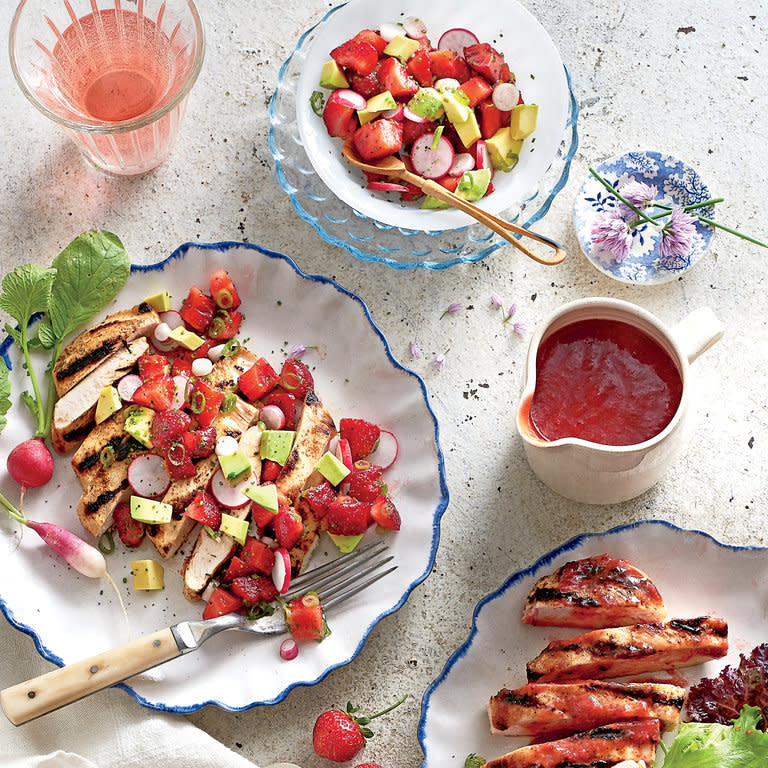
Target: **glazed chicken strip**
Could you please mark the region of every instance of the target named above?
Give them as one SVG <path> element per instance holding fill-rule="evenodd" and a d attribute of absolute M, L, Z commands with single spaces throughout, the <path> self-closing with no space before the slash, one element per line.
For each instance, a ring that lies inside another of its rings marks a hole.
<path fill-rule="evenodd" d="M 531 683 L 513 690 L 503 688 L 488 701 L 490 732 L 495 735 L 516 736 L 533 736 L 539 741 L 559 738 L 610 723 L 647 718 L 660 720 L 663 730 L 671 730 L 677 727 L 685 698 L 685 689 L 676 685 L 657 683 L 624 683 L 608 681 L 587 680 L 571 683 Z"/>
<path fill-rule="evenodd" d="M 538 580 L 527 597 L 522 617 L 523 623 L 535 625 L 579 627 L 592 629 L 623 626 L 639 623 L 664 621 L 668 617 L 666 608 L 658 590 L 646 574 L 625 560 L 603 554 L 566 563 L 553 573 Z"/>
<path fill-rule="evenodd" d="M 726 655 L 728 649 L 727 622 L 721 618 L 700 617 L 689 619 L 674 619 L 665 623 L 651 623 L 593 631 L 576 637 L 554 640 L 534 659 L 527 664 L 527 680 L 542 682 L 618 677 L 641 674 L 667 669 L 694 665 Z"/>
<path fill-rule="evenodd" d="M 649 766 L 653 764 L 660 737 L 659 721 L 654 719 L 630 721 L 606 725 L 562 739 L 524 747 L 487 762 L 484 768 L 594 768 L 607 768 L 625 760 L 643 761 Z"/>

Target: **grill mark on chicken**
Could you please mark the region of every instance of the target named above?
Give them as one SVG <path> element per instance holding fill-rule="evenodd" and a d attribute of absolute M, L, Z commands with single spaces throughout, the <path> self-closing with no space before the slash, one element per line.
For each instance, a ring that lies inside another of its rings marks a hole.
<path fill-rule="evenodd" d="M 597 607 L 600 603 L 592 597 L 582 595 L 572 592 L 566 592 L 553 588 L 541 587 L 536 589 L 528 598 L 529 603 L 536 601 L 547 600 L 562 600 L 570 604 L 578 605 L 586 607 Z"/>
<path fill-rule="evenodd" d="M 126 435 L 118 435 L 107 441 L 98 451 L 96 450 L 86 455 L 82 460 L 75 464 L 75 470 L 79 472 L 83 472 L 95 466 L 100 461 L 102 452 L 105 448 L 111 448 L 114 452 L 114 461 L 122 461 L 133 452 L 146 452 L 146 448 L 133 437 Z"/>
<path fill-rule="evenodd" d="M 85 511 L 88 516 L 98 513 L 101 507 L 108 503 L 118 495 L 121 491 L 126 489 L 129 485 L 127 478 L 121 482 L 119 487 L 115 489 L 111 489 L 102 493 L 92 502 L 85 506 Z"/>
<path fill-rule="evenodd" d="M 83 370 L 86 367 L 105 358 L 110 354 L 117 343 L 117 340 L 105 340 L 102 344 L 81 357 L 76 358 L 67 366 L 60 369 L 55 372 L 56 379 L 60 382 Z"/>

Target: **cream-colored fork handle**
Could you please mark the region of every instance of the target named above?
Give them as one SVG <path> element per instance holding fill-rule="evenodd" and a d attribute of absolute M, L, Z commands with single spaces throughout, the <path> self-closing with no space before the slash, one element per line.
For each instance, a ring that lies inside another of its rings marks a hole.
<path fill-rule="evenodd" d="M 11 723 L 19 725 L 122 681 L 134 675 L 182 655 L 170 628 L 166 628 L 91 657 L 52 671 L 35 678 L 0 691 L 0 705 Z"/>
<path fill-rule="evenodd" d="M 417 186 L 426 194 L 444 202 L 465 212 L 499 235 L 530 258 L 542 264 L 549 265 L 555 265 L 561 263 L 566 257 L 566 251 L 556 242 L 546 237 L 525 229 L 484 211 L 471 203 L 461 198 L 434 181 L 424 179 L 406 170 L 399 174 L 400 178 Z M 518 239 L 513 236 L 515 234 L 530 238 L 555 250 L 554 255 L 548 258 L 542 257 L 531 250 Z"/>

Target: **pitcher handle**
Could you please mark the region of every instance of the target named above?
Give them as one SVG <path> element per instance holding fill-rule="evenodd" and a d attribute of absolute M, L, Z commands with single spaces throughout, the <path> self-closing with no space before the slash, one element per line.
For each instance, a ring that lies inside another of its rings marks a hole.
<path fill-rule="evenodd" d="M 687 315 L 670 330 L 680 346 L 689 363 L 693 363 L 700 355 L 716 343 L 724 335 L 724 327 L 710 307 L 701 307 Z"/>

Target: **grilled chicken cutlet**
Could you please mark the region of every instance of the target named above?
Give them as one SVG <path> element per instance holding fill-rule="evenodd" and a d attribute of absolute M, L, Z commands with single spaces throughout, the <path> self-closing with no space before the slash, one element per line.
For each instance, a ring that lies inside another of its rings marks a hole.
<path fill-rule="evenodd" d="M 654 719 L 630 721 L 606 725 L 562 739 L 524 747 L 487 762 L 484 768 L 607 768 L 625 760 L 644 761 L 646 765 L 652 765 L 660 738 L 659 721 Z"/>
<path fill-rule="evenodd" d="M 491 733 L 495 735 L 518 736 L 531 736 L 540 741 L 558 738 L 606 724 L 638 719 L 659 719 L 663 731 L 676 728 L 685 699 L 685 689 L 676 685 L 657 683 L 624 683 L 608 681 L 588 680 L 571 683 L 532 683 L 513 690 L 503 688 L 489 700 L 488 709 Z"/>
<path fill-rule="evenodd" d="M 96 368 L 103 361 L 121 347 L 123 341 L 129 341 L 149 334 L 159 321 L 158 313 L 148 303 L 144 302 L 130 309 L 120 311 L 107 317 L 101 324 L 82 333 L 62 351 L 52 371 L 57 397 L 61 397 Z"/>
<path fill-rule="evenodd" d="M 522 617 L 523 624 L 591 628 L 617 627 L 638 623 L 664 621 L 667 617 L 667 611 L 658 590 L 646 574 L 625 560 L 604 554 L 567 563 L 551 574 L 539 579 L 527 597 Z"/>
<path fill-rule="evenodd" d="M 674 619 L 664 623 L 649 623 L 630 626 L 596 630 L 579 636 L 552 641 L 538 656 L 527 664 L 527 680 L 542 682 L 609 678 L 641 674 L 667 669 L 694 665 L 726 655 L 728 649 L 727 623 L 724 619 L 712 617 L 700 617 L 689 619 Z"/>

